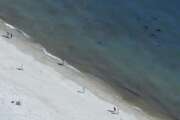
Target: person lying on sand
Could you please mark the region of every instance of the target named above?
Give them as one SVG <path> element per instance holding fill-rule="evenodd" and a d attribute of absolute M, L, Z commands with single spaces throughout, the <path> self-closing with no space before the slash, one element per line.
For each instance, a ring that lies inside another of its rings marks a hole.
<path fill-rule="evenodd" d="M 15 69 L 22 71 L 23 69 L 24 71 L 23 65 L 20 66 Z"/>
<path fill-rule="evenodd" d="M 114 106 L 113 109 L 114 110 L 106 110 L 112 114 L 119 114 L 119 109 L 118 108 Z"/>
<path fill-rule="evenodd" d="M 61 60 L 63 61 L 56 64 L 63 66 L 65 62 L 65 60 Z"/>
<path fill-rule="evenodd" d="M 85 93 L 85 87 L 82 87 L 82 90 L 78 90 L 77 92 L 83 94 Z"/>
<path fill-rule="evenodd" d="M 8 32 L 6 32 L 6 35 L 2 35 L 2 37 L 9 39 L 13 38 L 12 37 L 12 33 Z"/>

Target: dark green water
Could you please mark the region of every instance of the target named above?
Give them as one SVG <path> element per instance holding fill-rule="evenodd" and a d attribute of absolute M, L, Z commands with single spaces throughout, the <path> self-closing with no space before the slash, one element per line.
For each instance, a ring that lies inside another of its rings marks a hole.
<path fill-rule="evenodd" d="M 60 57 L 65 59 L 73 65 L 84 71 L 88 72 L 102 78 L 108 82 L 116 83 L 116 85 L 123 88 L 149 103 L 158 105 L 160 107 L 168 114 L 175 119 L 180 120 L 180 37 L 180 10 L 179 6 L 180 2 L 176 0 L 96 0 L 18 0 L 0 0 L 0 18 L 21 29 L 35 38 L 35 40 L 43 45 L 52 53 Z"/>

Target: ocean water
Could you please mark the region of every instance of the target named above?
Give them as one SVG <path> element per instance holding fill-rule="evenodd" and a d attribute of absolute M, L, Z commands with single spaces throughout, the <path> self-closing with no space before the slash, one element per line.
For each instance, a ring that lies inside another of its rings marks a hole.
<path fill-rule="evenodd" d="M 40 43 L 44 46 L 52 53 L 66 60 L 81 70 L 97 76 L 110 83 L 115 83 L 116 87 L 120 87 L 136 96 L 133 101 L 138 99 L 142 99 L 148 103 L 160 107 L 166 114 L 170 115 L 173 119 L 180 120 L 180 38 L 180 13 L 179 0 L 97 0 L 17 0 L 0 0 L 0 18 L 21 29 L 35 38 L 36 42 Z"/>

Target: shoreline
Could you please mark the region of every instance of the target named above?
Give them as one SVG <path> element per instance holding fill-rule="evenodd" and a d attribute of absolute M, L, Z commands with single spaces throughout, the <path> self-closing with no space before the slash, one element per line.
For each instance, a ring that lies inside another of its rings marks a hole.
<path fill-rule="evenodd" d="M 17 47 L 20 51 L 26 54 L 31 56 L 45 65 L 46 65 L 53 68 L 53 69 L 59 73 L 63 74 L 63 76 L 69 79 L 73 82 L 77 84 L 81 85 L 81 87 L 85 87 L 86 88 L 94 94 L 99 97 L 105 99 L 106 103 L 108 100 L 108 102 L 118 104 L 120 100 L 122 102 L 121 105 L 117 105 L 129 112 L 131 112 L 136 114 L 139 116 L 143 116 L 148 119 L 148 117 L 153 120 L 155 118 L 148 115 L 141 110 L 141 109 L 134 106 L 130 105 L 120 98 L 111 87 L 104 82 L 100 80 L 96 80 L 99 79 L 92 76 L 83 74 L 78 70 L 72 66 L 65 62 L 65 66 L 58 66 L 57 63 L 60 62 L 61 59 L 60 58 L 56 59 L 57 57 L 52 55 L 46 51 L 47 52 L 43 51 L 46 49 L 40 45 L 36 43 L 33 43 L 31 38 L 29 37 L 27 38 L 28 35 L 21 31 L 18 36 L 18 32 L 17 29 L 7 23 L 4 25 L 10 28 L 9 30 L 13 32 L 17 35 L 17 37 L 21 36 L 19 40 L 11 41 L 10 40 L 8 41 L 11 45 L 11 43 Z M 24 35 L 24 39 L 21 35 L 21 33 Z M 91 79 L 91 82 L 89 82 L 90 80 L 88 79 Z M 113 98 L 118 98 L 118 100 Z M 4 28 L 7 29 L 9 28 Z M 15 28 L 15 32 L 14 30 Z"/>

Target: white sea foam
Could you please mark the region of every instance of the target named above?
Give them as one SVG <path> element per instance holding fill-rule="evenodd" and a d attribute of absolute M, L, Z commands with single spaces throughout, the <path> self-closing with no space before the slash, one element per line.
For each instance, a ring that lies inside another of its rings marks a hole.
<path fill-rule="evenodd" d="M 6 26 L 12 29 L 16 29 L 14 26 L 7 23 L 5 23 Z"/>
<path fill-rule="evenodd" d="M 53 55 L 48 52 L 47 51 L 45 48 L 42 48 L 43 53 L 48 56 L 56 60 L 61 61 L 63 60 Z"/>
<path fill-rule="evenodd" d="M 71 65 L 66 62 L 66 61 L 59 58 L 55 56 L 50 53 L 44 48 L 42 48 L 43 53 L 48 56 L 52 58 L 61 62 L 65 62 L 63 63 L 69 68 L 75 71 L 80 73 L 80 71 Z"/>
<path fill-rule="evenodd" d="M 4 21 L 3 21 L 5 25 L 11 29 L 12 29 L 19 31 L 22 35 L 23 33 L 23 36 L 27 37 L 25 38 L 30 38 L 30 36 L 23 31 L 19 29 L 14 27 L 13 25 L 9 24 Z"/>
<path fill-rule="evenodd" d="M 23 31 L 19 29 L 18 30 L 19 32 L 23 34 L 26 38 L 30 38 L 30 36 Z"/>

